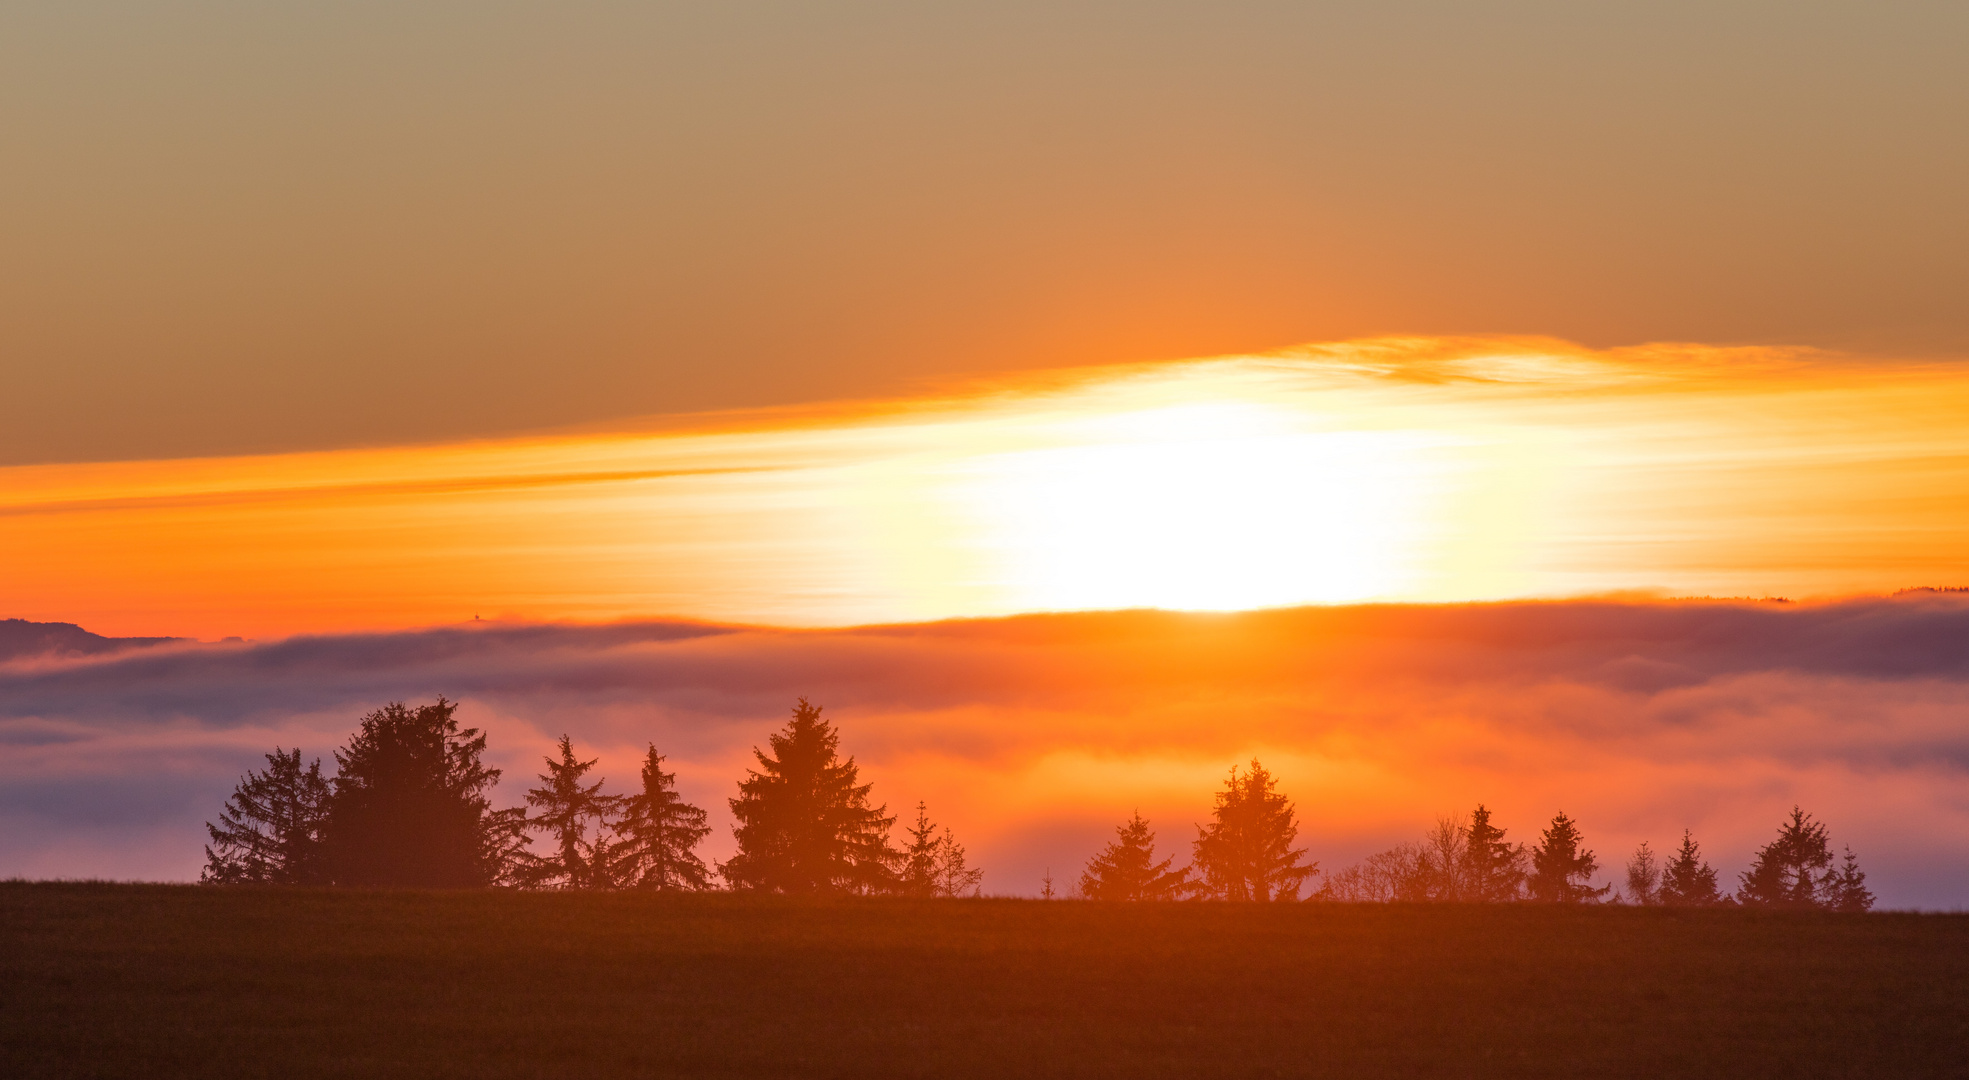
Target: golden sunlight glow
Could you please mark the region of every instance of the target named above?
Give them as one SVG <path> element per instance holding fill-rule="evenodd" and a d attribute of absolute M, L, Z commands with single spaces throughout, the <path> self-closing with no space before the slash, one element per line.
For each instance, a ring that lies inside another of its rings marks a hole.
<path fill-rule="evenodd" d="M 1412 584 L 1425 510 L 1439 499 L 1421 452 L 1431 439 L 1405 432 L 1322 431 L 1285 409 L 1248 402 L 1165 407 L 1099 416 L 1063 425 L 1060 446 L 983 455 L 965 464 L 964 477 L 941 493 L 971 515 L 973 542 L 990 554 L 1006 603 L 1017 609 L 1089 609 L 1146 606 L 1181 609 L 1232 609 L 1300 602 L 1332 602 L 1398 595 Z"/>
<path fill-rule="evenodd" d="M 1797 352 L 1665 346 L 1597 353 L 1550 341 L 1399 339 L 1311 347 L 1280 354 L 1069 372 L 897 403 L 702 418 L 633 431 L 232 459 L 22 467 L 0 470 L 0 589 L 15 616 L 78 621 L 104 632 L 272 635 L 503 617 L 588 619 L 659 615 L 811 626 L 1132 605 L 1215 610 L 1374 599 L 1443 601 L 1649 589 L 1713 595 L 1832 594 L 1958 582 L 1969 526 L 1969 373 L 1953 365 L 1849 362 Z"/>

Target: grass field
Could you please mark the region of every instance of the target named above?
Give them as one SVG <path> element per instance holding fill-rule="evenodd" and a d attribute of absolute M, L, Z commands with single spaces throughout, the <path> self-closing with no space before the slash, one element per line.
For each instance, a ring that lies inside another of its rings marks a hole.
<path fill-rule="evenodd" d="M 796 902 L 750 897 L 228 890 L 191 887 L 0 883 L 0 1075 L 37 1076 L 409 1077 L 686 1076 L 836 1077 L 1095 1076 L 1959 1076 L 1969 1073 L 1969 917 L 1901 914 L 1843 916 L 1516 907 L 1125 905 L 1005 900 Z"/>

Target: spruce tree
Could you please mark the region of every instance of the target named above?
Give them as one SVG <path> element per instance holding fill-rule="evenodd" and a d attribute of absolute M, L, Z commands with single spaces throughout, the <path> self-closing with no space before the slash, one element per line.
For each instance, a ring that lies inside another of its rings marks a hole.
<path fill-rule="evenodd" d="M 1212 823 L 1199 826 L 1193 854 L 1194 888 L 1197 896 L 1234 901 L 1296 900 L 1305 881 L 1318 872 L 1317 864 L 1300 865 L 1306 850 L 1291 848 L 1297 834 L 1295 812 L 1286 796 L 1274 790 L 1275 780 L 1254 757 L 1243 776 L 1233 766 L 1223 791 L 1216 794 Z"/>
<path fill-rule="evenodd" d="M 865 893 L 886 891 L 893 886 L 899 853 L 889 846 L 887 835 L 895 819 L 868 801 L 872 784 L 861 784 L 854 758 L 838 758 L 838 732 L 821 716 L 822 708 L 800 698 L 785 729 L 769 737 L 771 754 L 753 749 L 760 768 L 741 780 L 739 797 L 730 800 L 739 850 L 720 870 L 733 888 L 798 894 Z"/>
<path fill-rule="evenodd" d="M 321 774 L 318 758 L 303 769 L 299 747 L 288 753 L 277 749 L 266 757 L 268 768 L 263 772 L 248 771 L 222 809 L 219 823 L 206 825 L 212 843 L 205 848 L 208 863 L 200 877 L 202 883 L 307 885 L 325 882 L 322 845 L 330 787 Z"/>
<path fill-rule="evenodd" d="M 984 872 L 966 866 L 966 852 L 947 825 L 941 829 L 929 820 L 926 803 L 919 801 L 917 820 L 905 829 L 910 841 L 902 853 L 901 868 L 895 888 L 899 895 L 919 897 L 955 897 L 975 894 L 981 882 Z"/>
<path fill-rule="evenodd" d="M 1847 847 L 1844 854 L 1842 866 L 1830 879 L 1823 900 L 1826 906 L 1841 912 L 1858 913 L 1870 910 L 1875 902 L 1874 896 L 1865 886 L 1866 875 L 1859 869 L 1856 855 Z"/>
<path fill-rule="evenodd" d="M 982 869 L 970 868 L 967 864 L 967 854 L 963 846 L 956 841 L 950 828 L 945 826 L 938 844 L 937 863 L 937 895 L 948 897 L 977 896 L 984 873 Z"/>
<path fill-rule="evenodd" d="M 662 771 L 663 758 L 651 744 L 641 771 L 642 791 L 623 800 L 623 815 L 614 828 L 618 841 L 613 850 L 618 878 L 625 886 L 661 891 L 699 891 L 710 887 L 709 869 L 693 850 L 710 833 L 705 810 L 683 801 L 675 789 L 675 774 Z"/>
<path fill-rule="evenodd" d="M 1647 841 L 1643 841 L 1637 848 L 1627 864 L 1626 875 L 1628 894 L 1633 903 L 1644 906 L 1652 906 L 1660 903 L 1661 869 L 1656 855 Z"/>
<path fill-rule="evenodd" d="M 1541 902 L 1574 904 L 1596 902 L 1604 896 L 1612 886 L 1593 887 L 1587 882 L 1599 868 L 1592 851 L 1583 848 L 1583 837 L 1576 825 L 1562 810 L 1554 819 L 1532 851 L 1533 872 L 1527 882 L 1530 899 Z"/>
<path fill-rule="evenodd" d="M 1759 850 L 1750 869 L 1741 874 L 1737 902 L 1750 906 L 1775 908 L 1806 909 L 1822 906 L 1822 896 L 1835 880 L 1826 827 L 1795 806 L 1791 818 L 1780 826 L 1778 838 Z"/>
<path fill-rule="evenodd" d="M 477 887 L 510 882 L 523 858 L 524 808 L 492 810 L 485 792 L 498 781 L 501 771 L 481 764 L 487 738 L 476 729 L 460 727 L 453 716 L 457 704 L 440 697 L 436 703 L 412 709 L 395 702 L 366 716 L 347 746 L 335 752 L 339 773 L 333 781 L 324 836 L 326 863 L 331 880 L 341 885 L 409 887 Z"/>
<path fill-rule="evenodd" d="M 1079 892 L 1087 899 L 1129 901 L 1175 899 L 1188 885 L 1188 870 L 1170 870 L 1174 856 L 1157 862 L 1154 857 L 1154 835 L 1147 822 L 1136 812 L 1127 823 L 1117 827 L 1117 839 L 1111 842 L 1089 862 L 1079 882 Z"/>
<path fill-rule="evenodd" d="M 915 824 L 906 828 L 909 841 L 903 851 L 902 867 L 897 886 L 897 892 L 904 896 L 929 897 L 938 895 L 940 843 L 936 825 L 928 819 L 926 803 L 919 801 L 918 814 Z"/>
<path fill-rule="evenodd" d="M 1684 838 L 1675 856 L 1663 870 L 1659 894 L 1659 903 L 1672 906 L 1713 906 L 1723 902 L 1723 897 L 1719 894 L 1717 871 L 1701 859 L 1699 845 L 1693 840 L 1690 832 L 1685 830 Z"/>
<path fill-rule="evenodd" d="M 1456 899 L 1471 902 L 1502 902 L 1518 899 L 1524 878 L 1525 851 L 1522 845 L 1512 845 L 1504 842 L 1505 831 L 1490 824 L 1491 812 L 1481 804 L 1473 811 L 1470 826 L 1463 831 L 1462 870 Z"/>
<path fill-rule="evenodd" d="M 603 779 L 584 785 L 584 778 L 599 760 L 578 761 L 566 734 L 558 742 L 559 760 L 544 758 L 548 771 L 538 776 L 542 786 L 528 790 L 525 800 L 540 812 L 528 822 L 531 828 L 546 833 L 555 846 L 551 853 L 531 860 L 523 879 L 532 887 L 570 890 L 611 888 L 616 884 L 614 851 L 605 834 L 611 816 L 619 810 L 620 798 L 599 794 Z"/>

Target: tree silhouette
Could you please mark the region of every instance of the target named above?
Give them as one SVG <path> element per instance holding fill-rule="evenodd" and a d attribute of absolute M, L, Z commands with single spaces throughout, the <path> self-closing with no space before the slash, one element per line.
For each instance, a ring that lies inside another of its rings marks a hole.
<path fill-rule="evenodd" d="M 1327 875 L 1312 899 L 1331 902 L 1413 902 L 1433 899 L 1432 887 L 1436 879 L 1434 859 L 1423 845 L 1410 843 L 1370 856 L 1361 863 Z M 1449 834 L 1458 838 L 1456 850 L 1460 852 L 1460 832 L 1454 822 L 1449 821 Z"/>
<path fill-rule="evenodd" d="M 939 843 L 937 875 L 937 895 L 948 897 L 973 896 L 978 895 L 984 873 L 982 869 L 970 868 L 967 864 L 967 854 L 963 846 L 956 841 L 950 828 L 945 826 Z"/>
<path fill-rule="evenodd" d="M 1438 897 L 1469 902 L 1503 902 L 1517 899 L 1524 879 L 1525 850 L 1522 845 L 1511 845 L 1504 841 L 1505 831 L 1490 824 L 1490 810 L 1480 804 L 1472 813 L 1471 824 L 1463 830 L 1462 873 L 1454 895 Z"/>
<path fill-rule="evenodd" d="M 278 748 L 266 757 L 268 768 L 263 772 L 248 771 L 222 809 L 219 824 L 206 823 L 211 842 L 206 848 L 207 864 L 199 879 L 204 883 L 223 884 L 255 883 L 293 885 L 319 884 L 325 880 L 322 845 L 330 788 L 320 773 L 319 759 L 302 768 L 300 749 L 285 753 Z"/>
<path fill-rule="evenodd" d="M 1200 826 L 1194 843 L 1193 870 L 1198 876 L 1193 886 L 1197 896 L 1234 901 L 1296 900 L 1306 879 L 1318 873 L 1317 864 L 1299 865 L 1306 851 L 1290 847 L 1297 835 L 1294 810 L 1286 796 L 1274 790 L 1275 780 L 1254 757 L 1242 778 L 1233 766 L 1223 791 L 1216 794 L 1212 823 Z"/>
<path fill-rule="evenodd" d="M 903 850 L 903 862 L 896 890 L 902 895 L 922 897 L 936 896 L 938 877 L 938 857 L 940 848 L 936 825 L 928 819 L 926 803 L 919 801 L 917 819 L 913 825 L 906 828 L 909 841 Z"/>
<path fill-rule="evenodd" d="M 1837 887 L 1836 872 L 1829 869 L 1832 859 L 1825 827 L 1795 806 L 1790 819 L 1780 826 L 1778 838 L 1759 850 L 1750 869 L 1741 874 L 1737 902 L 1750 906 L 1799 909 L 1821 907 L 1822 892 Z"/>
<path fill-rule="evenodd" d="M 955 841 L 952 831 L 946 826 L 941 830 L 928 818 L 926 803 L 919 801 L 917 820 L 905 830 L 910 839 L 902 854 L 902 868 L 895 889 L 900 895 L 922 897 L 952 897 L 974 894 L 981 882 L 983 871 L 967 868 L 964 848 Z"/>
<path fill-rule="evenodd" d="M 1662 871 L 1659 895 L 1660 904 L 1675 906 L 1711 906 L 1724 902 L 1718 890 L 1717 871 L 1701 860 L 1699 846 L 1686 829 L 1683 840 L 1675 856 Z"/>
<path fill-rule="evenodd" d="M 661 771 L 662 757 L 651 744 L 641 771 L 642 791 L 622 800 L 623 815 L 614 828 L 618 841 L 614 848 L 614 874 L 623 885 L 661 891 L 694 891 L 709 888 L 709 869 L 693 850 L 710 832 L 704 810 L 683 801 L 675 789 L 675 774 Z"/>
<path fill-rule="evenodd" d="M 1856 913 L 1872 909 L 1875 898 L 1865 886 L 1866 875 L 1859 869 L 1856 855 L 1848 847 L 1845 851 L 1841 868 L 1832 876 L 1823 899 L 1828 906 L 1838 911 Z"/>
<path fill-rule="evenodd" d="M 1471 860 L 1468 856 L 1470 829 L 1455 818 L 1446 816 L 1438 818 L 1434 828 L 1417 848 L 1404 876 L 1396 882 L 1397 898 L 1408 901 L 1456 902 L 1470 899 Z M 1396 872 L 1399 862 L 1396 853 L 1405 849 L 1399 848 L 1385 854 L 1383 873 Z"/>
<path fill-rule="evenodd" d="M 620 798 L 598 794 L 604 780 L 584 785 L 583 779 L 599 760 L 577 761 L 566 734 L 558 742 L 560 760 L 544 758 L 549 771 L 537 777 L 543 784 L 526 792 L 526 802 L 540 811 L 528 824 L 551 837 L 557 848 L 552 854 L 531 859 L 523 878 L 530 887 L 568 889 L 601 889 L 615 886 L 615 853 L 603 830 L 620 805 Z"/>
<path fill-rule="evenodd" d="M 1117 839 L 1111 842 L 1089 862 L 1079 882 L 1079 892 L 1088 899 L 1129 901 L 1174 899 L 1187 887 L 1188 870 L 1170 870 L 1173 857 L 1157 862 L 1154 857 L 1154 835 L 1147 822 L 1136 812 L 1127 823 L 1117 827 Z"/>
<path fill-rule="evenodd" d="M 784 731 L 770 736 L 771 755 L 754 748 L 760 771 L 749 770 L 730 806 L 738 822 L 733 831 L 740 851 L 720 869 L 733 888 L 800 894 L 883 892 L 892 886 L 898 853 L 888 845 L 887 834 L 895 819 L 867 800 L 872 785 L 858 783 L 858 768 L 852 758 L 838 760 L 838 733 L 821 716 L 822 708 L 800 698 Z"/>
<path fill-rule="evenodd" d="M 1660 893 L 1662 873 L 1658 858 L 1647 841 L 1643 841 L 1636 849 L 1626 868 L 1626 878 L 1629 897 L 1634 903 L 1645 906 L 1652 906 L 1662 903 Z"/>
<path fill-rule="evenodd" d="M 1583 837 L 1576 825 L 1562 810 L 1553 820 L 1532 852 L 1533 871 L 1527 883 L 1530 899 L 1541 902 L 1573 904 L 1595 902 L 1604 896 L 1612 886 L 1591 887 L 1587 882 L 1599 868 L 1593 853 L 1583 848 Z"/>
<path fill-rule="evenodd" d="M 1042 885 L 1041 900 L 1054 900 L 1057 895 L 1049 866 L 1042 877 Z"/>
<path fill-rule="evenodd" d="M 393 702 L 363 718 L 359 731 L 335 755 L 339 769 L 330 794 L 324 840 L 326 863 L 331 880 L 342 885 L 416 887 L 475 887 L 510 882 L 522 856 L 524 809 L 492 810 L 484 791 L 496 783 L 501 771 L 481 765 L 486 739 L 477 729 L 460 728 L 453 716 L 457 704 L 440 697 L 435 704 L 411 708 Z"/>

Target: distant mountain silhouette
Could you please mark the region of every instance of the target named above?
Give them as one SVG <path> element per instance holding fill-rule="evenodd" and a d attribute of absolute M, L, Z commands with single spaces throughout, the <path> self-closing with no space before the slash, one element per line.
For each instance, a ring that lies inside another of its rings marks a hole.
<path fill-rule="evenodd" d="M 130 648 L 151 646 L 187 639 L 167 637 L 140 637 L 112 638 L 91 633 L 74 624 L 33 622 L 15 618 L 0 620 L 0 662 L 29 656 L 77 656 L 103 654 Z"/>

